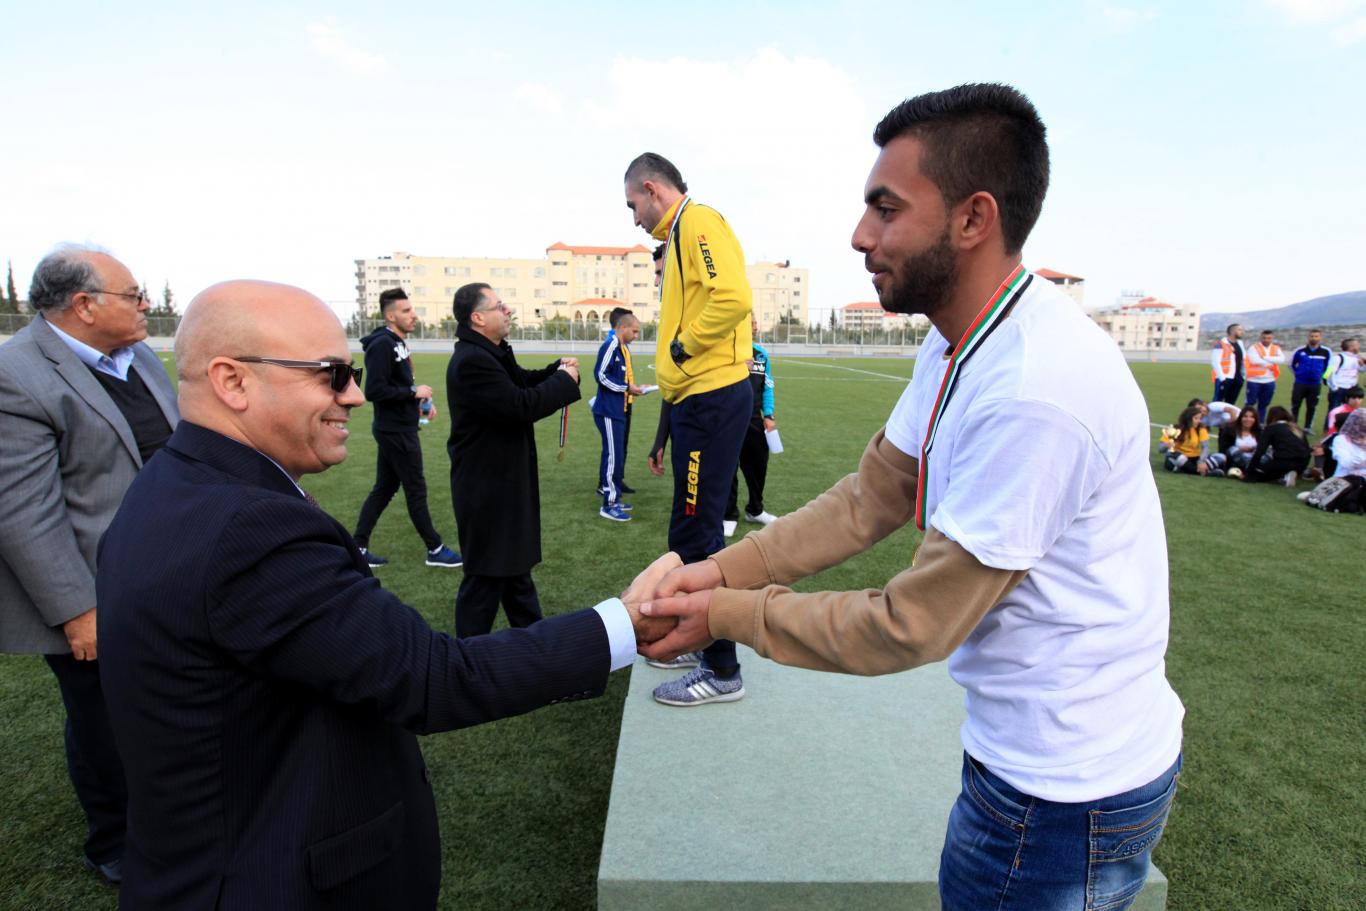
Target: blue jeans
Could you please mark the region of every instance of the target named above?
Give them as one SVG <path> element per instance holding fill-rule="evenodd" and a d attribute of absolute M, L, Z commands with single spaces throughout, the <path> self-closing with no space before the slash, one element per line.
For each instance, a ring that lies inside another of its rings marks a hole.
<path fill-rule="evenodd" d="M 1153 849 L 1161 838 L 1174 796 L 1182 762 L 1181 758 L 1155 780 L 1134 790 L 1087 803 L 1058 803 L 1032 797 L 1013 788 L 965 753 L 961 792 L 951 812 L 939 870 L 939 887 L 943 911 L 1121 911 L 1129 906 L 1144 886 Z"/>
<path fill-rule="evenodd" d="M 1260 383 L 1248 382 L 1245 403 L 1245 407 L 1256 408 L 1259 422 L 1264 424 L 1267 410 L 1274 396 L 1276 385 L 1274 381 Z"/>

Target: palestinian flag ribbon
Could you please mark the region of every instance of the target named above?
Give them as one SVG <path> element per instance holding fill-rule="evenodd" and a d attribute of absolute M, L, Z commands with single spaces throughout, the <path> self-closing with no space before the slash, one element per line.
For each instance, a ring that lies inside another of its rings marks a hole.
<path fill-rule="evenodd" d="M 1033 277 L 1020 264 L 1008 275 L 970 325 L 959 344 L 950 357 L 930 417 L 922 445 L 917 480 L 915 517 L 916 527 L 923 532 L 927 523 L 925 495 L 927 484 L 929 459 L 944 412 L 956 388 L 958 378 L 964 366 L 990 335 L 1009 315 Z"/>
<path fill-rule="evenodd" d="M 563 462 L 566 454 L 565 449 L 567 438 L 569 411 L 569 407 L 565 405 L 562 409 L 559 425 L 559 450 L 557 456 L 557 461 Z"/>

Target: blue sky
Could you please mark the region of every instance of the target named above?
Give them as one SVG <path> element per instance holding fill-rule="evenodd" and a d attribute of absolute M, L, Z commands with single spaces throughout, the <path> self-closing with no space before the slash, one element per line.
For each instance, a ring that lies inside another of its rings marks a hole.
<path fill-rule="evenodd" d="M 1265 308 L 1366 286 L 1366 115 L 1366 0 L 1260 0 L 1196 3 L 785 3 L 221 4 L 7 3 L 0 6 L 0 214 L 0 258 L 12 260 L 21 294 L 39 257 L 59 240 L 90 241 L 108 247 L 154 290 L 168 280 L 181 302 L 216 279 L 253 276 L 300 284 L 345 309 L 354 298 L 353 259 L 402 250 L 430 255 L 539 256 L 549 243 L 625 245 L 645 241 L 623 205 L 620 174 L 633 155 L 650 148 L 675 160 L 697 198 L 719 209 L 735 227 L 750 259 L 787 259 L 811 269 L 812 305 L 821 309 L 873 298 L 868 278 L 849 242 L 873 158 L 872 127 L 891 106 L 908 96 L 969 81 L 1008 81 L 1033 98 L 1051 132 L 1053 179 L 1042 217 L 1025 251 L 1026 262 L 1086 277 L 1088 307 L 1102 306 L 1130 287 L 1209 311 Z"/>

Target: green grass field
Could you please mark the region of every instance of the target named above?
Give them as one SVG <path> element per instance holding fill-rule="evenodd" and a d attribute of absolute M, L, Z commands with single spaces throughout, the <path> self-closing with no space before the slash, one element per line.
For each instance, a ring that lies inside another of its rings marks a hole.
<path fill-rule="evenodd" d="M 1359 909 L 1366 894 L 1366 815 L 1360 810 L 1364 721 L 1361 545 L 1366 519 L 1307 510 L 1288 489 L 1158 473 L 1171 556 L 1172 614 L 1169 676 L 1187 708 L 1185 766 L 1178 803 L 1155 859 L 1171 880 L 1171 909 Z M 466 731 L 428 737 L 423 742 L 441 814 L 444 851 L 443 909 L 590 909 L 596 905 L 595 880 L 627 672 L 614 674 L 606 698 L 560 706 Z M 61 735 L 62 711 L 55 681 L 38 657 L 0 658 L 0 771 L 1 909 L 114 909 L 117 898 L 79 867 L 83 825 L 65 770 Z M 657 395 L 638 401 L 626 477 L 635 488 L 635 520 L 622 526 L 597 517 L 598 440 L 586 404 L 572 408 L 567 458 L 556 462 L 556 421 L 538 425 L 545 558 L 535 575 L 548 614 L 584 607 L 618 591 L 665 546 L 671 481 L 650 476 L 643 465 L 658 413 Z M 911 373 L 910 361 L 776 358 L 777 411 L 787 452 L 771 462 L 766 503 L 775 514 L 795 509 L 853 468 L 869 436 L 881 425 Z M 439 628 L 450 631 L 459 572 L 426 567 L 399 495 L 386 511 L 371 546 L 391 559 L 379 578 Z M 368 412 L 357 412 L 349 461 L 306 483 L 322 505 L 350 526 L 375 472 Z M 798 587 L 806 589 L 878 586 L 907 564 L 919 534 L 905 529 L 865 554 Z M 1171 422 L 1187 399 L 1209 393 L 1208 367 L 1140 364 L 1133 367 L 1156 422 Z M 438 394 L 442 414 L 423 434 L 433 517 L 453 546 L 443 394 Z M 416 356 L 418 381 L 444 391 L 445 355 Z M 649 383 L 651 361 L 641 353 L 637 376 Z M 528 366 L 548 359 L 527 354 Z"/>

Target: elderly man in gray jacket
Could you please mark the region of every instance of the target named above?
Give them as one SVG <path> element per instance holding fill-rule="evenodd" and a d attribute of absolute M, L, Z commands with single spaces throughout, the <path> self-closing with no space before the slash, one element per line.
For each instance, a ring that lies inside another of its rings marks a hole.
<path fill-rule="evenodd" d="M 88 823 L 84 864 L 114 886 L 120 882 L 125 829 L 126 790 L 123 771 L 104 704 L 97 664 L 95 565 L 97 544 L 141 465 L 166 441 L 178 420 L 175 392 L 162 365 L 146 343 L 148 302 L 128 269 L 108 253 L 90 247 L 62 246 L 43 258 L 35 272 L 29 295 L 34 320 L 0 347 L 0 600 L 0 653 L 42 654 L 57 679 L 67 714 L 65 736 L 68 770 Z"/>

